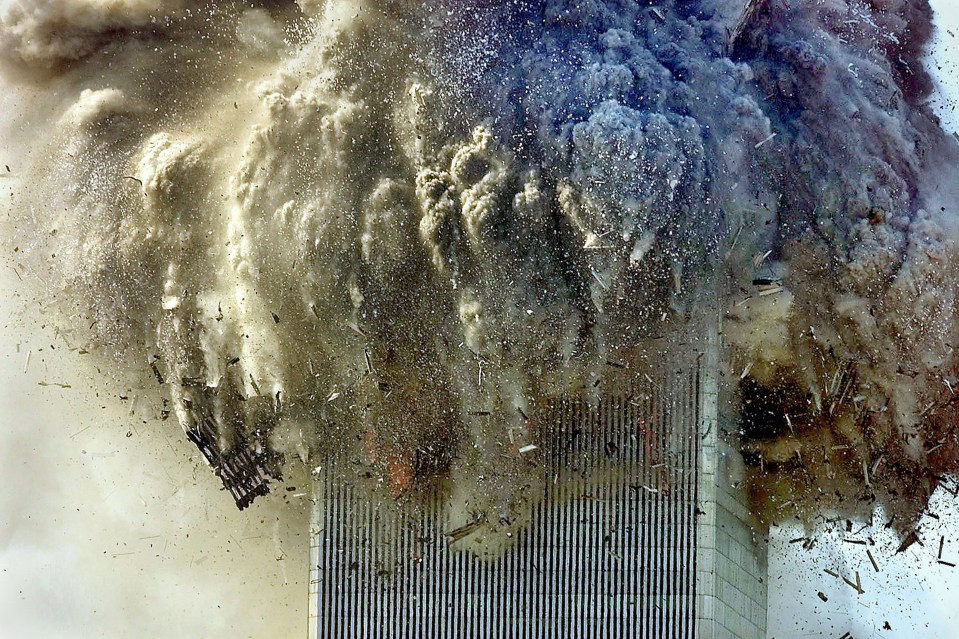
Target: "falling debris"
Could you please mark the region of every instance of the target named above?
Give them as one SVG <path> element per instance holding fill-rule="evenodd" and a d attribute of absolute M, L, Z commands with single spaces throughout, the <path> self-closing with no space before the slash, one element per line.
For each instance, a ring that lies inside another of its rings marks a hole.
<path fill-rule="evenodd" d="M 858 516 L 867 502 L 897 516 L 899 530 L 913 528 L 938 480 L 959 468 L 950 444 L 955 408 L 945 397 L 959 361 L 948 348 L 958 321 L 942 302 L 956 297 L 954 223 L 957 149 L 930 111 L 931 82 L 906 70 L 920 68 L 931 26 L 928 16 L 901 3 L 838 3 L 825 14 L 768 1 L 478 3 L 476 10 L 451 3 L 438 29 L 432 3 L 282 2 L 255 10 L 241 2 L 223 3 L 95 3 L 74 26 L 65 0 L 39 11 L 28 0 L 13 0 L 15 22 L 0 21 L 4 60 L 27 85 L 51 89 L 25 92 L 22 123 L 35 168 L 25 167 L 22 211 L 2 221 L 3 255 L 18 247 L 19 274 L 41 273 L 51 324 L 76 332 L 96 362 L 170 400 L 169 413 L 185 431 L 210 429 L 194 442 L 210 460 L 242 452 L 266 457 L 263 480 L 279 481 L 285 464 L 339 454 L 361 458 L 383 479 L 402 476 L 415 489 L 434 480 L 491 520 L 504 503 L 527 509 L 535 455 L 509 455 L 505 447 L 539 445 L 551 434 L 533 408 L 561 398 L 598 398 L 654 360 L 670 362 L 694 344 L 699 326 L 722 316 L 721 393 L 744 414 L 703 429 L 748 452 L 743 483 L 760 523 L 828 509 Z M 517 436 L 518 405 L 530 407 L 529 435 Z M 186 95 L 199 96 L 188 118 L 182 109 Z"/>
<path fill-rule="evenodd" d="M 156 359 L 154 359 L 150 362 L 150 366 L 155 378 L 159 384 L 164 384 L 164 378 L 157 365 Z"/>
<path fill-rule="evenodd" d="M 38 385 L 42 387 L 57 387 L 63 389 L 69 389 L 73 387 L 70 384 L 54 382 L 38 381 Z"/>
<path fill-rule="evenodd" d="M 771 286 L 761 289 L 758 293 L 760 297 L 764 297 L 781 293 L 786 289 L 782 286 Z"/>
<path fill-rule="evenodd" d="M 480 529 L 484 521 L 481 517 L 465 525 L 450 531 L 447 535 L 451 542 L 455 543 L 467 537 Z"/>
<path fill-rule="evenodd" d="M 915 529 L 909 532 L 909 533 L 902 542 L 894 554 L 899 554 L 904 552 L 914 544 L 918 543 L 921 547 L 923 545 Z"/>
<path fill-rule="evenodd" d="M 855 576 L 855 583 L 844 576 L 842 577 L 843 581 L 853 589 L 860 595 L 864 594 L 865 591 L 862 587 L 858 571 L 856 571 Z"/>
<path fill-rule="evenodd" d="M 775 138 L 777 134 L 773 133 L 768 136 L 759 142 L 755 144 L 754 148 L 757 149 Z"/>

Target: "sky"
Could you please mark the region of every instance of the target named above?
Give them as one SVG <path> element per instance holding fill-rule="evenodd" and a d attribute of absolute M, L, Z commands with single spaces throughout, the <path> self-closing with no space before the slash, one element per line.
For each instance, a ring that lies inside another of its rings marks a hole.
<path fill-rule="evenodd" d="M 98 389 L 99 372 L 82 364 L 73 344 L 43 325 L 30 300 L 21 296 L 21 280 L 32 276 L 16 269 L 16 260 L 0 269 L 0 472 L 6 488 L 0 493 L 0 636 L 5 639 L 115 637 L 305 637 L 307 612 L 307 532 L 306 501 L 299 491 L 257 504 L 241 514 L 219 493 L 217 481 L 174 424 L 149 421 L 150 407 L 138 406 L 135 387 L 109 394 Z M 849 631 L 856 637 L 959 637 L 959 570 L 939 562 L 939 540 L 943 540 L 942 560 L 959 564 L 959 516 L 951 496 L 938 494 L 923 524 L 922 544 L 895 555 L 898 542 L 882 530 L 882 514 L 877 512 L 875 529 L 860 530 L 862 524 L 824 524 L 812 549 L 789 541 L 809 534 L 793 526 L 771 531 L 770 564 L 770 638 L 837 637 Z M 932 62 L 938 66 L 941 87 L 933 98 L 948 129 L 959 130 L 956 100 L 959 95 L 959 10 L 952 0 L 937 0 L 939 31 Z M 8 199 L 16 186 L 17 158 L 5 158 L 0 127 L 0 165 L 10 163 L 13 177 L 0 179 L 0 198 Z M 841 577 L 853 578 L 858 570 L 864 592 L 859 596 Z M 293 516 L 278 517 L 288 501 L 296 503 Z M 15 93 L 3 92 L 0 107 L 16 100 Z M 864 549 L 870 549 L 881 571 L 875 572 Z"/>

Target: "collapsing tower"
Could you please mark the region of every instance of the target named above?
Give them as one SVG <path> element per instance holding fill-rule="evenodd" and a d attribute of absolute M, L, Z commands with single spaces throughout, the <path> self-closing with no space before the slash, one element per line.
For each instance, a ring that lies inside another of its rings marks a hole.
<path fill-rule="evenodd" d="M 469 530 L 454 529 L 441 500 L 413 515 L 359 493 L 343 465 L 329 464 L 316 484 L 316 505 L 312 533 L 310 631 L 312 638 L 538 638 L 553 637 L 764 639 L 766 623 L 766 550 L 755 542 L 741 483 L 742 457 L 725 439 L 719 421 L 720 396 L 718 343 L 714 335 L 689 346 L 683 356 L 644 369 L 620 369 L 603 379 L 599 401 L 565 397 L 545 404 L 541 422 L 550 426 L 542 441 L 546 480 L 530 523 L 501 558 L 486 561 L 458 548 L 457 540 Z"/>

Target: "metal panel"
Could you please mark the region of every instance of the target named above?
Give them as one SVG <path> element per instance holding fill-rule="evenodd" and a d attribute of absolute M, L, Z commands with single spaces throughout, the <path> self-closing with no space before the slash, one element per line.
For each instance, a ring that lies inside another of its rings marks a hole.
<path fill-rule="evenodd" d="M 601 638 L 692 639 L 696 634 L 696 515 L 699 451 L 699 372 L 695 366 L 661 375 L 593 403 L 565 397 L 550 404 L 539 421 L 551 425 L 546 441 L 545 494 L 534 511 L 531 525 L 519 534 L 514 547 L 492 562 L 450 547 L 446 537 L 450 525 L 439 499 L 413 515 L 371 500 L 331 470 L 318 482 L 311 581 L 311 636 L 321 639 Z"/>

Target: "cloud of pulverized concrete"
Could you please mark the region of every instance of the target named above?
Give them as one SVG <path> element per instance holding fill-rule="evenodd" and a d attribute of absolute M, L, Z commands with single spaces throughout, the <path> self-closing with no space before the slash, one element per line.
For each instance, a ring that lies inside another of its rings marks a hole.
<path fill-rule="evenodd" d="M 726 345 L 725 375 L 736 388 L 737 432 L 751 468 L 751 492 L 766 519 L 827 508 L 854 513 L 881 503 L 906 526 L 959 457 L 956 435 L 957 143 L 943 133 L 925 103 L 932 85 L 920 59 L 932 26 L 928 3 L 900 0 L 758 1 L 508 1 L 146 2 L 134 0 L 11 1 L 0 4 L 0 49 L 9 78 L 25 87 L 19 126 L 33 151 L 8 234 L 38 277 L 52 285 L 51 317 L 96 356 L 153 385 L 167 410 L 215 466 L 240 506 L 245 506 L 291 463 L 341 451 L 361 457 L 385 490 L 401 496 L 438 480 L 495 530 L 509 527 L 536 477 L 536 458 L 518 452 L 536 439 L 535 409 L 540 398 L 589 393 L 608 362 L 640 349 L 651 336 L 680 333 L 699 312 L 703 295 L 718 288 Z"/>

